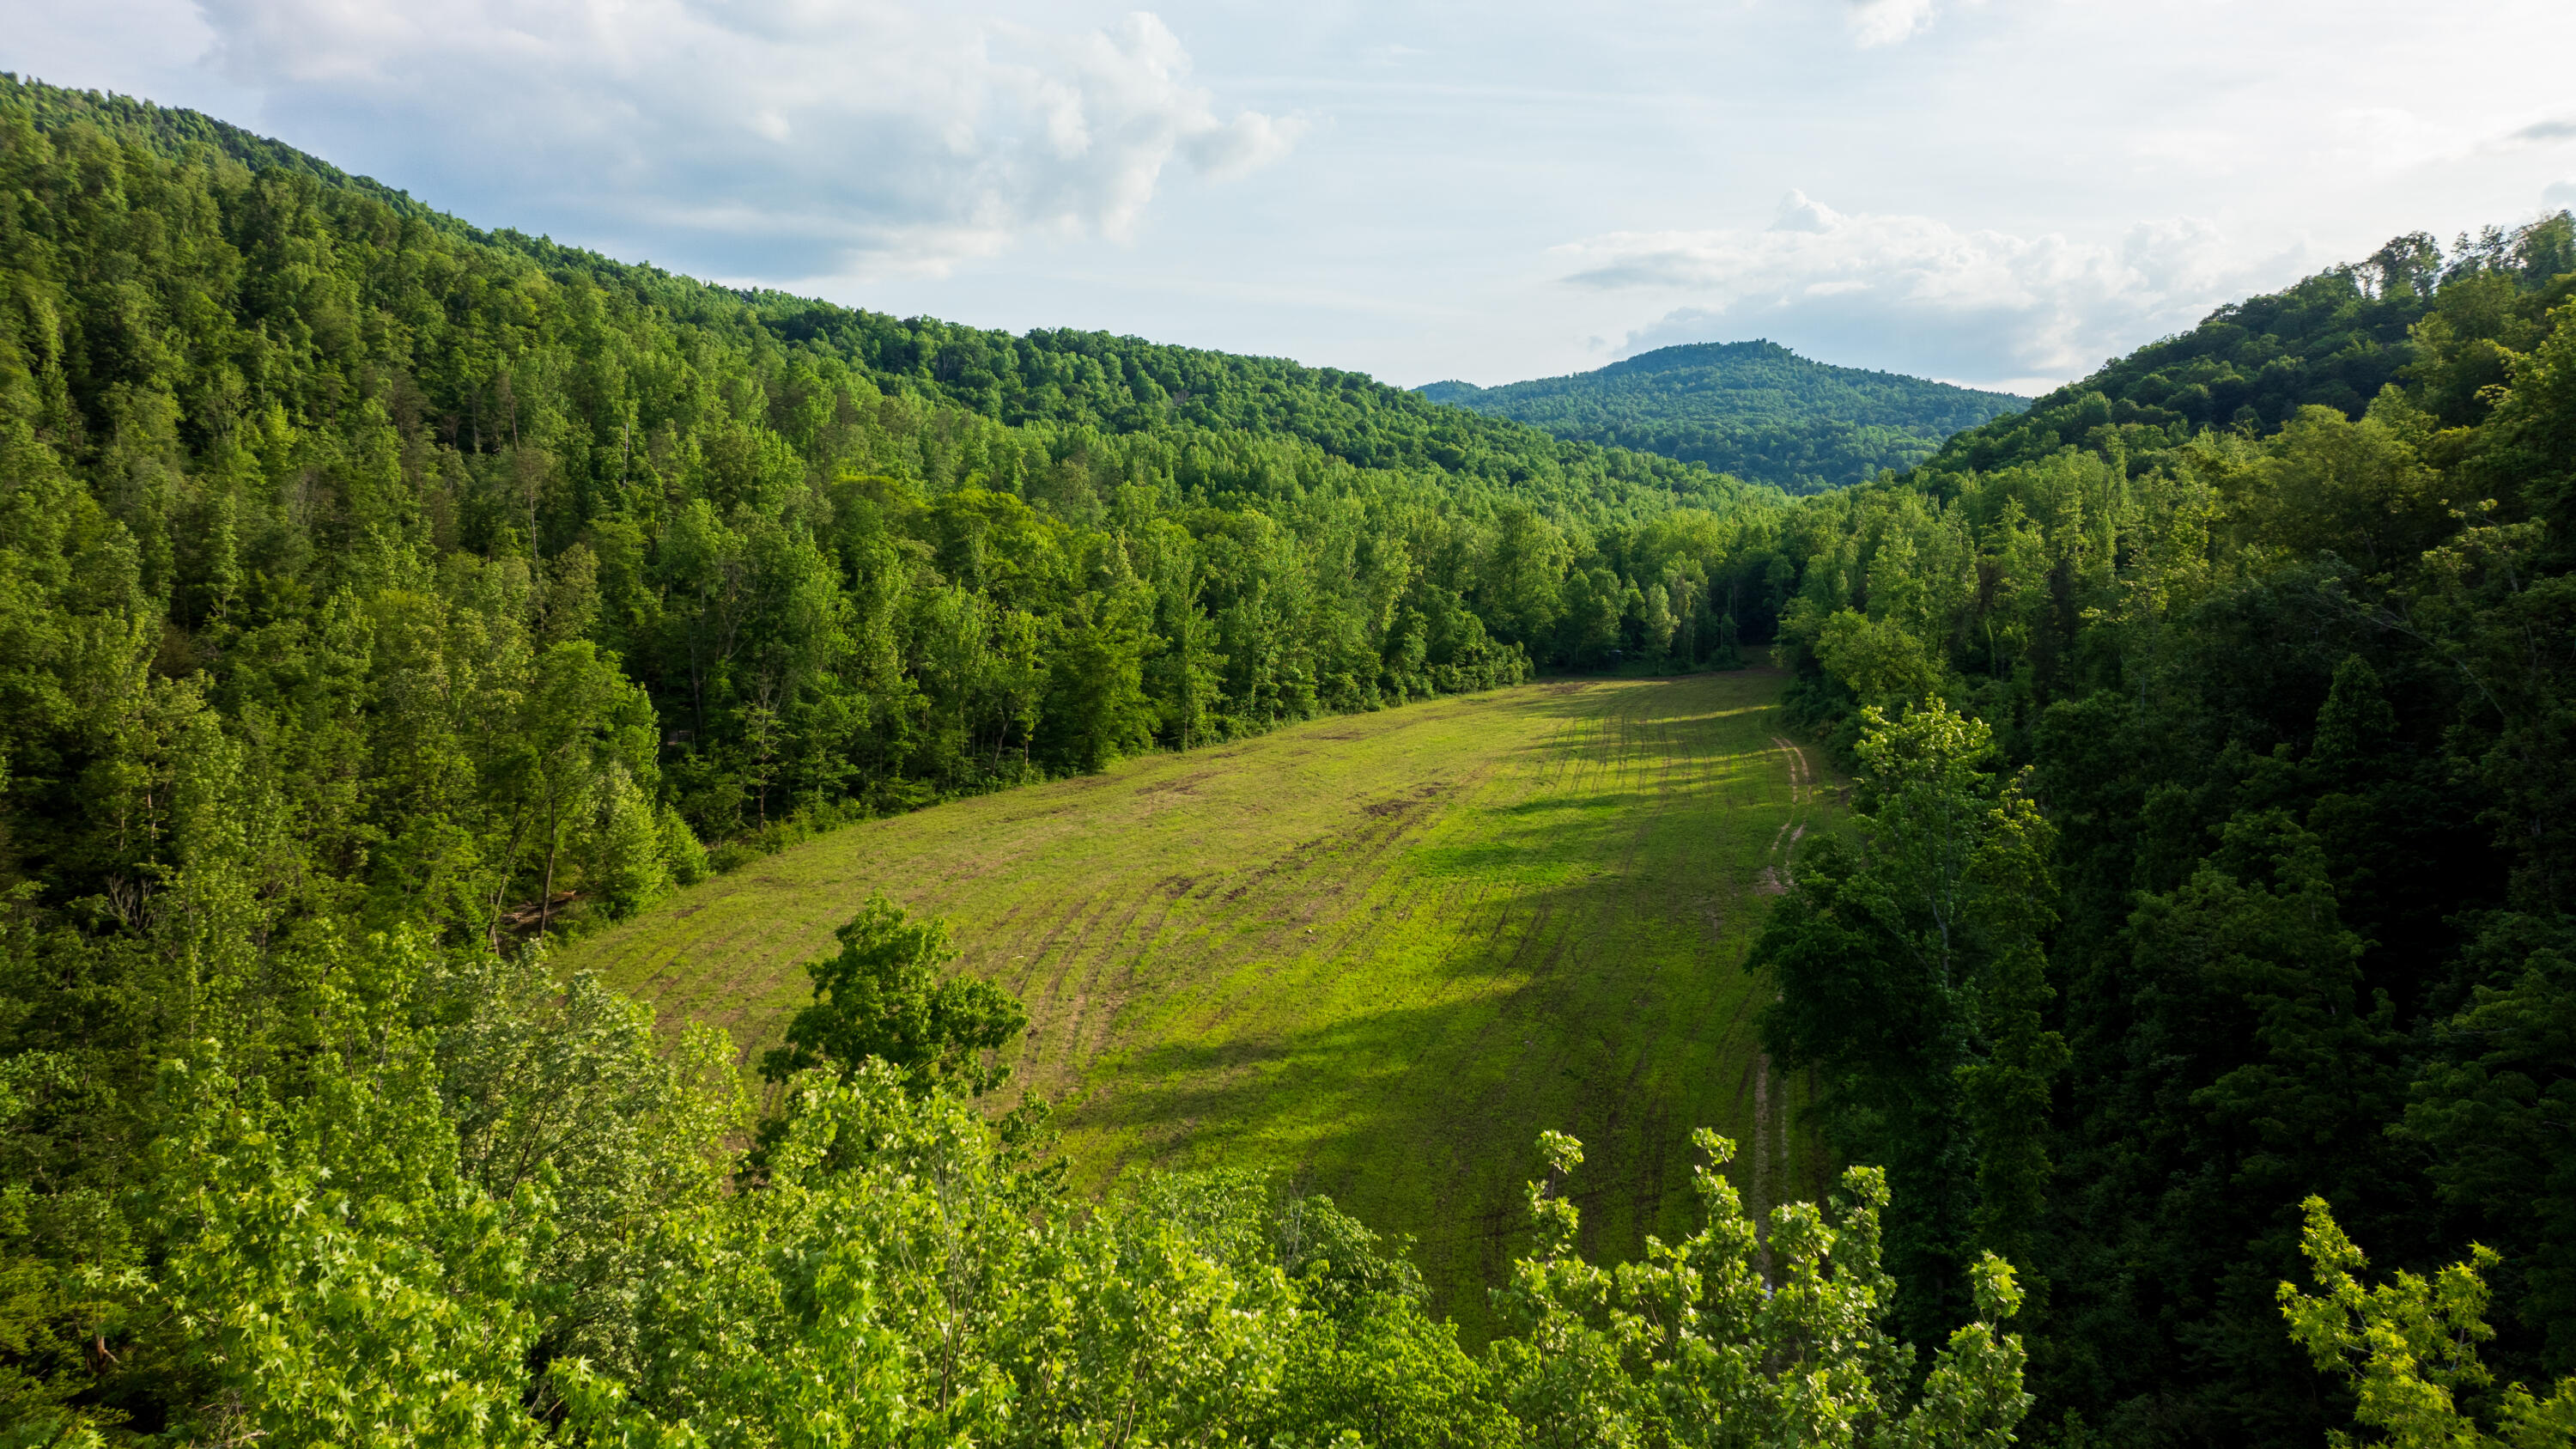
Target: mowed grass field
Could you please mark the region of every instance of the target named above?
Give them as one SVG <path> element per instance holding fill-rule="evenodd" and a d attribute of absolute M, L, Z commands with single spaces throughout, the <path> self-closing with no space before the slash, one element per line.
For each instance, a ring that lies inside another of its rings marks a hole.
<path fill-rule="evenodd" d="M 1333 1198 L 1382 1232 L 1410 1234 L 1440 1308 L 1483 1337 L 1486 1293 L 1526 1242 L 1524 1193 L 1543 1127 L 1574 1132 L 1587 1154 L 1574 1185 L 1593 1252 L 1627 1257 L 1649 1230 L 1671 1240 L 1695 1227 L 1690 1131 L 1711 1125 L 1742 1144 L 1733 1177 L 1755 1205 L 1817 1194 L 1823 1166 L 1791 1121 L 1799 1091 L 1766 1068 L 1752 1026 L 1758 995 L 1740 966 L 1799 838 L 1828 819 L 1831 797 L 1781 723 L 1774 671 L 1664 679 L 1553 682 L 1309 723 L 1227 746 L 1126 761 L 1105 774 L 1000 793 L 848 828 L 707 882 L 565 955 L 676 1018 L 723 1023 L 751 1053 L 772 1043 L 810 990 L 803 969 L 872 890 L 951 922 L 965 969 L 1016 991 L 1031 1013 L 1013 1085 L 1055 1097 L 1076 1184 L 1099 1191 L 1129 1166 L 1260 1166 Z"/>

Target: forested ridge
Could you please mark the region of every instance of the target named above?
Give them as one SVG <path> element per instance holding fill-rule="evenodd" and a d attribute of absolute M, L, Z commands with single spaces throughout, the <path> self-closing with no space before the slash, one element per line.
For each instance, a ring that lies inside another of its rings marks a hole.
<path fill-rule="evenodd" d="M 2573 1424 L 2570 1245 L 2568 535 L 2576 456 L 2576 269 L 2567 219 L 2320 276 L 1956 441 L 1915 473 L 1800 502 L 1684 463 L 1555 439 L 1342 374 L 1079 333 L 1007 337 L 713 287 L 458 221 L 202 117 L 10 81 L 0 91 L 0 1392 L 13 1441 L 1724 1444 L 2307 1443 L 2351 1422 L 2424 1441 L 2562 1443 Z M 1747 1221 L 1708 1139 L 1703 1232 L 1614 1269 L 1588 1262 L 1565 1186 L 1580 1145 L 1551 1133 L 1531 1165 L 1536 1248 L 1495 1291 L 1500 1337 L 1473 1350 L 1430 1316 L 1403 1253 L 1320 1200 L 1242 1173 L 1142 1178 L 1098 1204 L 1065 1197 L 1040 1112 L 980 1109 L 1017 1005 L 946 973 L 941 930 L 877 905 L 849 924 L 755 1099 L 720 1033 L 661 1039 L 646 1008 L 545 968 L 541 946 L 838 820 L 1558 667 L 1740 663 L 1739 639 L 1779 641 L 1799 714 L 1860 772 L 1855 831 L 1806 855 L 1752 965 L 1777 980 L 1772 1051 L 1823 1088 L 1822 1129 L 1851 1163 L 1836 1204 Z M 2362 1293 L 2400 1265 L 2443 1275 Z"/>
<path fill-rule="evenodd" d="M 779 292 L 722 288 L 510 231 L 482 231 L 366 178 L 352 178 L 329 163 L 205 116 L 120 97 L 65 91 L 0 75 L 0 85 L 42 130 L 86 121 L 107 127 L 122 143 L 168 161 L 216 154 L 246 167 L 321 182 L 315 203 L 372 246 L 419 249 L 425 239 L 406 234 L 414 223 L 489 271 L 486 286 L 539 272 L 557 282 L 583 277 L 616 300 L 682 326 L 712 330 L 741 346 L 759 337 L 863 375 L 883 394 L 948 402 L 1007 425 L 1042 423 L 1115 432 L 1249 431 L 1297 438 L 1357 468 L 1428 471 L 1500 485 L 1515 497 L 1591 519 L 1685 501 L 1726 507 L 1746 490 L 1662 457 L 1562 442 L 1538 430 L 1467 416 L 1355 373 L 1063 329 L 1043 329 L 1020 335 L 855 310 Z M 441 439 L 471 452 L 488 445 L 461 377 L 442 379 L 468 411 L 436 418 Z M 377 203 L 385 215 L 368 216 L 358 197 Z M 532 338 L 496 342 L 503 354 Z"/>
<path fill-rule="evenodd" d="M 1533 424 L 1560 437 L 1660 454 L 1804 495 L 1911 468 L 1933 455 L 1950 436 L 2026 406 L 2028 399 L 1896 374 L 1821 364 L 1764 339 L 1745 342 L 1689 344 L 1653 350 L 1586 373 L 1481 388 L 1450 380 L 1417 389 L 1427 399 Z"/>

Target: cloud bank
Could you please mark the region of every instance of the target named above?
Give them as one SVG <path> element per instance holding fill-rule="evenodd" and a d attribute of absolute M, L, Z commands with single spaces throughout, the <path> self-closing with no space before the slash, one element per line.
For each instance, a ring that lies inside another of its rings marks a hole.
<path fill-rule="evenodd" d="M 447 0 L 199 0 L 222 74 L 266 97 L 266 123 L 453 208 L 471 204 L 493 221 L 573 228 L 587 242 L 725 274 L 774 278 L 937 270 L 1033 236 L 1131 235 L 1174 163 L 1211 180 L 1240 177 L 1281 157 L 1296 140 L 1299 122 L 1246 110 L 1223 116 L 1210 92 L 1189 83 L 1190 55 L 1156 16 L 1139 12 L 1108 28 L 1059 32 L 917 11 L 881 0 Z"/>
<path fill-rule="evenodd" d="M 1680 304 L 1628 336 L 1622 355 L 1682 342 L 1764 335 L 1830 360 L 1868 358 L 1872 365 L 1987 385 L 2030 388 L 2089 371 L 2105 357 L 2193 324 L 2212 308 L 2301 263 L 2296 252 L 2257 260 L 2241 258 L 2209 222 L 2187 219 L 2138 224 L 2114 245 L 1957 228 L 1932 217 L 1846 214 L 1792 191 L 1768 230 L 1618 232 L 1559 248 L 1575 267 L 1563 280 L 1588 289 L 1640 292 Z"/>

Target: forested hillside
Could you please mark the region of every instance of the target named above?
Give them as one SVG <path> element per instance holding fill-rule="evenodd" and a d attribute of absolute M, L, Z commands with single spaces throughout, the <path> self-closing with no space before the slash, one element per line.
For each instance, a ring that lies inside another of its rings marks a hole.
<path fill-rule="evenodd" d="M 1889 1256 L 1906 1285 L 1947 1281 L 1937 1266 L 1991 1248 L 2029 1272 L 2036 1421 L 2071 1442 L 2313 1444 L 2350 1412 L 2282 1333 L 2277 1284 L 2302 1281 L 2303 1198 L 2325 1198 L 2379 1268 L 2424 1271 L 2488 1248 L 2503 1380 L 2543 1384 L 2576 1371 L 2576 1155 L 2563 1123 L 2576 1097 L 2576 697 L 2576 228 L 2565 213 L 2439 251 L 2421 236 L 2210 319 L 1953 443 L 1912 477 L 1807 502 L 1780 540 L 1781 640 L 1801 671 L 1796 707 L 1863 773 L 1858 841 L 1812 852 L 1754 957 L 1783 993 L 1765 1028 L 1775 1055 L 1819 1072 L 1832 1098 L 1823 1123 L 1849 1158 L 1888 1164 L 1897 1199 Z M 1961 1310 L 1909 1286 L 1905 1321 L 1919 1329 Z M 2494 1415 L 2509 1402 L 2498 1386 L 2455 1379 L 2460 1404 Z"/>
<path fill-rule="evenodd" d="M 2439 253 L 2420 238 L 2220 317 L 1950 446 L 1914 473 L 1799 502 L 1677 461 L 1557 439 L 1337 373 L 1085 334 L 996 335 L 715 288 L 463 222 L 201 117 L 6 81 L 0 99 L 0 1391 L 11 1441 L 1226 1444 L 1977 1444 L 2309 1444 L 2353 1421 L 2412 1443 L 2563 1443 L 2575 1421 L 2576 1174 L 2569 641 L 2576 638 L 2576 265 L 2566 216 Z M 1804 719 L 1859 773 L 1857 830 L 1801 859 L 1760 948 L 1773 1055 L 1812 1075 L 1847 1172 L 1840 1202 L 1748 1222 L 1708 1140 L 1704 1231 L 1611 1272 L 1581 1250 L 1577 1143 L 1551 1134 L 1529 1164 L 1536 1249 L 1495 1286 L 1495 1343 L 1467 1352 L 1398 1251 L 1322 1200 L 1234 1171 L 1139 1179 L 1098 1204 L 1069 1198 L 1039 1115 L 982 1110 L 1020 1006 L 948 965 L 941 929 L 874 904 L 842 930 L 754 1108 L 721 1036 L 658 1037 L 649 1009 L 548 969 L 540 948 L 837 820 L 1564 666 L 1726 664 L 1776 636 Z"/>
<path fill-rule="evenodd" d="M 1437 382 L 1417 390 L 1427 399 L 1534 425 L 1563 438 L 1660 454 L 1805 495 L 1913 467 L 1934 454 L 1951 435 L 2027 406 L 2027 399 L 1896 374 L 1817 363 L 1769 341 L 1676 345 L 1645 353 L 1587 373 L 1483 388 L 1460 382 Z"/>
<path fill-rule="evenodd" d="M 2145 347 L 2009 416 L 1953 437 L 1930 463 L 1933 472 L 1955 472 L 2047 457 L 2062 447 L 2085 444 L 2096 427 L 2113 426 L 2112 447 L 2153 450 L 2215 427 L 2270 434 L 2308 406 L 2330 407 L 2357 421 L 2391 382 L 2405 382 L 2411 399 L 2450 428 L 2481 416 L 2480 392 L 2509 382 L 2508 363 L 2535 343 L 2546 309 L 2560 299 L 2546 289 L 2576 263 L 2567 239 L 2546 224 L 2512 232 L 2490 227 L 2479 238 L 2460 237 L 2447 264 L 2435 239 L 2419 232 L 2394 239 L 2363 262 L 2319 274 L 2289 289 L 2222 307 L 2193 329 Z"/>
<path fill-rule="evenodd" d="M 1174 435 L 1240 431 L 1297 439 L 1358 468 L 1407 470 L 1494 484 L 1513 497 L 1588 520 L 1687 502 L 1724 507 L 1745 496 L 1743 488 L 1661 457 L 1561 442 L 1537 430 L 1460 415 L 1358 374 L 1061 329 L 1014 335 L 859 311 L 784 294 L 723 289 L 508 231 L 483 232 L 369 180 L 198 113 L 26 83 L 0 72 L 0 88 L 42 131 L 87 122 L 166 162 L 213 156 L 323 184 L 301 195 L 376 246 L 416 250 L 428 245 L 511 275 L 586 280 L 630 305 L 744 345 L 756 337 L 812 359 L 828 358 L 867 378 L 881 393 L 949 403 L 997 422 Z M 438 419 L 443 439 L 470 452 L 490 445 L 489 427 L 460 392 L 467 413 Z M 442 278 L 420 279 L 434 293 Z M 436 337 L 404 341 L 436 347 Z"/>

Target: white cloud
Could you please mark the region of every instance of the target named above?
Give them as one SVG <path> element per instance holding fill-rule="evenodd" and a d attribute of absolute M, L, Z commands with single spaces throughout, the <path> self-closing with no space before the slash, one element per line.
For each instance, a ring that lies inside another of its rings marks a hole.
<path fill-rule="evenodd" d="M 2395 173 L 2464 156 L 2473 144 L 2473 138 L 2399 107 L 2357 107 L 2333 112 L 2334 139 L 2323 148 L 2321 162 L 2356 173 Z"/>
<path fill-rule="evenodd" d="M 1304 119 L 1296 117 L 1281 119 L 1247 111 L 1229 123 L 1198 132 L 1184 140 L 1184 150 L 1199 171 L 1216 180 L 1233 180 L 1246 176 L 1284 157 L 1304 130 Z"/>
<path fill-rule="evenodd" d="M 1208 179 L 1237 179 L 1283 156 L 1301 123 L 1248 110 L 1223 116 L 1209 91 L 1190 83 L 1191 56 L 1157 16 L 1139 11 L 1106 28 L 1060 32 L 925 13 L 883 0 L 443 0 L 198 0 L 216 39 L 210 58 L 228 78 L 264 94 L 267 123 L 360 169 L 375 169 L 440 205 L 475 203 L 491 223 L 567 227 L 591 243 L 721 273 L 776 278 L 943 268 L 1035 235 L 1130 237 L 1175 161 Z"/>
<path fill-rule="evenodd" d="M 209 111 L 405 187 L 450 210 L 718 278 L 767 281 L 871 306 L 997 326 L 1083 325 L 1363 369 L 1388 377 L 1499 382 L 1592 366 L 1641 323 L 1695 308 L 1715 336 L 1754 326 L 1837 361 L 1998 380 L 2053 352 L 2076 374 L 2225 295 L 2142 298 L 2110 285 L 2100 326 L 2057 320 L 2080 287 L 2027 279 L 2040 262 L 2008 248 L 2027 294 L 1980 311 L 1910 300 L 1883 324 L 1830 309 L 1894 290 L 1902 265 L 1800 276 L 1841 293 L 1744 295 L 1705 283 L 1609 290 L 1528 283 L 1670 249 L 1622 244 L 1569 260 L 1546 249 L 1582 236 L 1770 225 L 1736 205 L 1806 185 L 1855 227 L 1889 227 L 1870 214 L 1928 214 L 1976 244 L 1978 227 L 2122 264 L 2124 230 L 2139 218 L 2205 216 L 2224 225 L 2210 263 L 2288 255 L 2237 290 L 2268 290 L 2411 229 L 2449 237 L 2576 201 L 2576 101 L 2566 81 L 2576 22 L 2570 0 L 2480 0 L 2477 24 L 2426 25 L 2420 0 L 1930 0 L 1929 8 L 1835 0 L 1605 0 L 1581 9 L 1506 0 L 1461 25 L 1456 4 L 1258 5 L 1221 0 L 452 0 L 144 0 L 0 0 L 0 64 L 59 83 L 112 88 Z M 1152 9 L 1185 46 L 1188 68 L 1137 43 L 1121 16 Z M 1264 120 L 1312 115 L 1285 163 L 1219 186 L 1286 142 Z M 1923 340 L 1940 316 L 1969 317 L 1955 357 Z M 228 72 L 196 64 L 220 31 Z M 1127 131 L 1110 99 L 1145 96 Z"/>
<path fill-rule="evenodd" d="M 1875 365 L 1992 385 L 2041 386 L 2091 370 L 2100 360 L 2193 324 L 2219 303 L 2276 280 L 2305 259 L 2296 252 L 2248 262 L 2206 221 L 2187 219 L 2138 224 L 2114 245 L 1959 228 L 1927 216 L 1844 214 L 1793 191 L 1769 230 L 1622 232 L 1595 237 L 1558 249 L 1576 264 L 1565 280 L 1587 288 L 1642 291 L 1678 304 L 1628 338 L 1624 354 L 1680 342 L 1766 336 L 1832 360 L 1868 359 Z"/>
<path fill-rule="evenodd" d="M 2251 165 L 2259 167 L 2264 158 L 2244 156 L 2234 137 L 2222 131 L 2181 127 L 2144 129 L 2130 136 L 2125 143 L 2129 158 L 2141 169 L 2202 177 L 2234 177 Z"/>
<path fill-rule="evenodd" d="M 1849 23 L 1856 42 L 1866 48 L 1901 42 L 1929 27 L 1935 12 L 1935 0 L 1854 0 Z"/>
<path fill-rule="evenodd" d="M 1844 219 L 1829 207 L 1808 197 L 1802 192 L 1793 190 L 1784 197 L 1777 211 L 1772 230 L 1782 232 L 1822 234 L 1832 232 Z"/>
<path fill-rule="evenodd" d="M 2541 197 L 2543 209 L 2552 209 L 2576 207 L 2576 178 L 2552 183 L 2544 187 Z"/>

